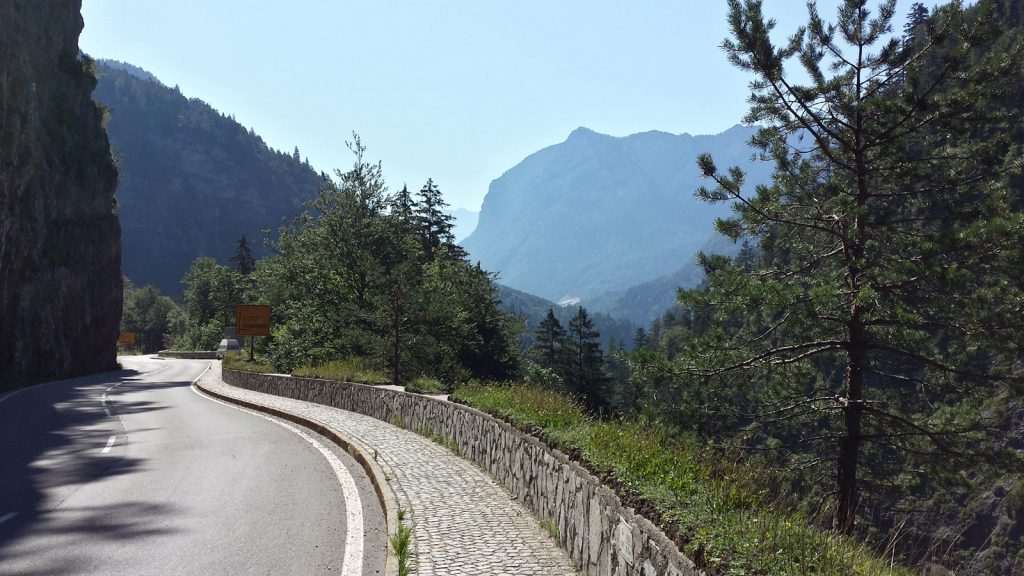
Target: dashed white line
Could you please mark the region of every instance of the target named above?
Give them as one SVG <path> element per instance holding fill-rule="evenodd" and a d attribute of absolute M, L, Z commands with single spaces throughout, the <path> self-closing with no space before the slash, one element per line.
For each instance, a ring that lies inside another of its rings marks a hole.
<path fill-rule="evenodd" d="M 342 576 L 361 576 L 363 560 L 363 524 L 362 505 L 358 490 L 353 478 L 337 456 L 317 440 L 291 424 L 272 418 L 262 413 L 245 408 L 202 394 L 195 384 L 202 375 L 193 381 L 191 389 L 198 395 L 214 402 L 264 418 L 293 432 L 312 444 L 327 460 L 333 469 L 341 486 L 346 508 L 346 534 L 345 551 L 341 571 Z"/>
<path fill-rule="evenodd" d="M 10 520 L 16 516 L 17 516 L 17 512 L 12 512 L 5 514 L 2 516 L 0 516 L 0 524 L 2 524 Z"/>
<path fill-rule="evenodd" d="M 114 445 L 116 441 L 116 436 L 110 436 L 107 442 L 105 447 L 103 448 L 101 453 L 107 453 L 111 450 Z"/>

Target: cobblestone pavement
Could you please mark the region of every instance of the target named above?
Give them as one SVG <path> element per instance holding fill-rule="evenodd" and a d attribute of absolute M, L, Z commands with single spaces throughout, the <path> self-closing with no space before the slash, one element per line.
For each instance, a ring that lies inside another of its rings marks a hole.
<path fill-rule="evenodd" d="M 220 362 L 211 362 L 212 366 L 199 383 L 221 394 L 291 412 L 329 426 L 375 456 L 396 496 L 400 507 L 406 511 L 404 523 L 413 527 L 415 572 L 421 576 L 444 575 L 497 575 L 550 576 L 578 574 L 567 555 L 526 508 L 484 471 L 438 444 L 414 433 L 363 415 L 302 401 L 265 394 L 231 386 L 222 382 Z"/>

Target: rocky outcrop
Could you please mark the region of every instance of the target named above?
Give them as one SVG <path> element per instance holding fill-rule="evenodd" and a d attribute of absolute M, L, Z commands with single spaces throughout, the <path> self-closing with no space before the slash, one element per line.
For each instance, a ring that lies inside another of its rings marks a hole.
<path fill-rule="evenodd" d="M 116 343 L 122 304 L 120 228 L 113 199 L 118 175 L 102 125 L 102 111 L 90 98 L 96 83 L 87 60 L 79 53 L 78 38 L 83 26 L 80 0 L 0 0 L 0 272 L 0 389 L 19 382 L 56 378 L 110 369 L 116 365 Z"/>

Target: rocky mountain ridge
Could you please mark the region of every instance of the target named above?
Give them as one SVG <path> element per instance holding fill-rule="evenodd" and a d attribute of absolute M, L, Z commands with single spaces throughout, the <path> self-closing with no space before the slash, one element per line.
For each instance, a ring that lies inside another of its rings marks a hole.
<path fill-rule="evenodd" d="M 708 184 L 700 178 L 695 159 L 702 152 L 711 152 L 720 166 L 740 165 L 748 170 L 750 184 L 768 181 L 771 168 L 768 163 L 751 161 L 753 151 L 746 145 L 756 128 L 736 126 L 720 134 L 707 136 L 677 135 L 654 131 L 623 137 L 607 136 L 582 127 L 572 132 L 567 140 L 534 153 L 493 181 L 485 198 L 476 230 L 462 242 L 473 260 L 479 260 L 486 269 L 497 271 L 503 284 L 555 301 L 568 297 L 589 298 L 671 274 L 685 265 L 713 234 L 714 218 L 729 215 L 729 206 L 704 203 L 693 196 L 698 187 Z"/>

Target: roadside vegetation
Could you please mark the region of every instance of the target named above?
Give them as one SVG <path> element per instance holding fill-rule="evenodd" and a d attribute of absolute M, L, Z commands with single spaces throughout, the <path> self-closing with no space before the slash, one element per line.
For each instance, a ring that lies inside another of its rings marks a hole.
<path fill-rule="evenodd" d="M 710 449 L 694 434 L 678 434 L 639 419 L 598 419 L 587 415 L 583 406 L 566 394 L 522 384 L 492 385 L 469 384 L 454 391 L 453 399 L 483 410 L 545 440 L 549 444 L 579 459 L 594 473 L 610 484 L 628 504 L 655 520 L 689 557 L 712 574 L 755 574 L 912 575 L 915 571 L 894 565 L 862 542 L 818 527 L 806 517 L 789 509 L 776 489 L 778 481 L 760 468 L 743 466 Z"/>
<path fill-rule="evenodd" d="M 392 383 L 390 377 L 381 371 L 373 368 L 364 360 L 352 357 L 344 360 L 332 361 L 315 367 L 301 366 L 294 369 L 292 375 L 300 377 L 318 378 L 376 385 Z"/>

